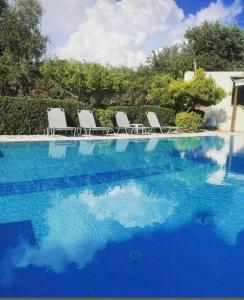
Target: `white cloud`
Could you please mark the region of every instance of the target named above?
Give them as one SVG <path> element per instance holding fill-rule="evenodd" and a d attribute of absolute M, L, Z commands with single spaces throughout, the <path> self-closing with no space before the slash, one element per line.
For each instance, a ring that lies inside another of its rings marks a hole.
<path fill-rule="evenodd" d="M 136 66 L 144 61 L 151 50 L 160 46 L 161 42 L 168 44 L 172 44 L 174 38 L 171 32 L 175 22 L 179 23 L 184 19 L 184 14 L 182 10 L 178 8 L 174 1 L 157 0 L 153 1 L 149 0 L 139 0 L 135 1 L 125 0 L 119 2 L 115 2 L 111 0 L 98 0 L 95 4 L 87 9 L 85 13 L 85 18 L 74 33 L 70 37 L 65 45 L 57 49 L 58 56 L 66 58 L 74 58 L 82 60 L 94 61 L 116 65 L 121 65 Z"/>
<path fill-rule="evenodd" d="M 195 21 L 194 23 L 197 25 L 201 24 L 204 20 L 209 20 L 218 21 L 218 20 L 228 24 L 228 23 L 232 23 L 235 19 L 237 15 L 239 15 L 242 11 L 242 5 L 240 0 L 238 0 L 234 1 L 232 5 L 228 7 L 225 6 L 221 0 L 217 0 L 217 2 L 212 2 L 208 7 L 201 10 L 196 14 Z"/>
<path fill-rule="evenodd" d="M 42 31 L 49 37 L 50 41 L 48 55 L 56 55 L 56 48 L 66 43 L 72 33 L 76 31 L 79 25 L 85 18 L 85 11 L 88 7 L 93 5 L 96 0 L 40 0 L 41 3 L 44 8 Z"/>
<path fill-rule="evenodd" d="M 168 198 L 150 196 L 143 192 L 143 187 L 132 182 L 128 182 L 124 187 L 117 186 L 106 193 L 96 197 L 92 191 L 86 190 L 77 196 L 75 194 L 68 197 L 63 197 L 60 193 L 52 197 L 53 206 L 49 208 L 43 216 L 47 229 L 47 233 L 41 240 L 38 247 L 32 247 L 22 239 L 15 252 L 18 254 L 11 256 L 12 263 L 19 267 L 25 267 L 30 264 L 38 266 L 46 266 L 58 273 L 63 271 L 63 267 L 69 262 L 75 262 L 80 269 L 92 261 L 96 252 L 105 248 L 110 241 L 114 242 L 118 242 L 126 240 L 133 236 L 133 232 L 129 232 L 128 229 L 133 228 L 141 228 L 152 227 L 157 223 L 163 224 L 167 219 L 171 217 L 178 204 Z"/>
<path fill-rule="evenodd" d="M 177 6 L 175 0 L 124 0 L 117 2 L 114 0 L 86 0 L 82 1 L 78 0 L 41 0 L 46 10 L 46 14 L 44 18 L 44 31 L 48 33 L 53 43 L 51 54 L 56 54 L 61 58 L 70 58 L 95 62 L 105 63 L 109 63 L 113 65 L 125 65 L 134 67 L 144 62 L 152 50 L 171 45 L 184 39 L 184 33 L 186 29 L 195 25 L 199 25 L 203 20 L 219 20 L 225 23 L 229 23 L 234 21 L 236 16 L 242 11 L 242 5 L 241 0 L 236 0 L 229 6 L 225 6 L 221 0 L 211 3 L 206 7 L 202 9 L 194 15 L 185 16 L 183 10 Z"/>

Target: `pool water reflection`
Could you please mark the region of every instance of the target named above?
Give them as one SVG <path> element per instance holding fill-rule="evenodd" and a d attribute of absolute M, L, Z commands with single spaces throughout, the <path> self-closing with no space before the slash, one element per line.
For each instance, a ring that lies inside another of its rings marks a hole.
<path fill-rule="evenodd" d="M 0 296 L 47 296 L 70 297 L 121 296 L 202 297 L 217 297 L 244 296 L 244 267 L 242 263 L 244 256 L 244 184 L 244 137 L 228 137 L 178 138 L 165 140 L 151 139 L 139 141 L 121 140 L 97 142 L 53 142 L 0 144 L 0 150 L 3 155 L 0 161 Z"/>

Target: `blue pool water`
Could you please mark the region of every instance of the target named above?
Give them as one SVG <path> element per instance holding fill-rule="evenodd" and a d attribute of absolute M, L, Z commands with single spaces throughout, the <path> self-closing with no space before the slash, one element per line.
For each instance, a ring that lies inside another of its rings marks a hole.
<path fill-rule="evenodd" d="M 244 297 L 244 136 L 229 137 L 178 138 L 165 140 L 149 139 L 134 141 L 126 140 L 82 142 L 77 141 L 69 142 L 0 143 L 0 296 L 37 297 L 117 297 L 153 296 L 170 297 Z"/>

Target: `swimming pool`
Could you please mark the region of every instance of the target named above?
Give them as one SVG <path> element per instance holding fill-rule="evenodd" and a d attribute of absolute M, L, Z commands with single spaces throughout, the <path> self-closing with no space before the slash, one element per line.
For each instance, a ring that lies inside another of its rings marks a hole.
<path fill-rule="evenodd" d="M 62 297 L 107 297 L 111 296 L 132 297 L 152 296 L 171 297 L 217 297 L 244 296 L 244 137 L 238 136 L 217 137 L 130 140 L 5 143 L 0 143 L 0 296 L 37 297 L 55 296 Z"/>

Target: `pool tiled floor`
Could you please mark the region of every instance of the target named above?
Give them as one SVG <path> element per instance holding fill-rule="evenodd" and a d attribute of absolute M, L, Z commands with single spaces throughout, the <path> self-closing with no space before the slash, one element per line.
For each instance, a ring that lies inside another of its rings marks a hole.
<path fill-rule="evenodd" d="M 1 239 L 1 258 L 0 295 L 7 297 L 15 296 L 24 297 L 70 297 L 74 296 L 87 297 L 109 297 L 126 296 L 130 297 L 163 296 L 174 297 L 183 296 L 187 297 L 212 296 L 243 296 L 244 276 L 244 267 L 238 262 L 243 261 L 244 255 L 241 247 L 227 246 L 215 236 L 211 226 L 199 227 L 189 225 L 186 229 L 173 232 L 168 232 L 159 231 L 146 236 L 139 234 L 136 239 L 118 244 L 113 244 L 98 255 L 99 259 L 95 262 L 86 266 L 82 270 L 72 263 L 64 271 L 60 273 L 31 265 L 24 267 L 18 267 L 13 265 L 9 251 L 14 243 L 6 244 L 2 240 L 9 240 L 9 235 L 13 241 L 15 237 L 17 241 L 20 235 L 27 242 L 33 243 L 33 232 L 30 222 L 25 221 L 0 225 L 1 236 L 6 239 Z M 136 261 L 131 260 L 130 251 L 141 250 L 141 257 Z M 196 236 L 197 229 L 202 235 Z"/>

